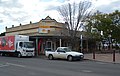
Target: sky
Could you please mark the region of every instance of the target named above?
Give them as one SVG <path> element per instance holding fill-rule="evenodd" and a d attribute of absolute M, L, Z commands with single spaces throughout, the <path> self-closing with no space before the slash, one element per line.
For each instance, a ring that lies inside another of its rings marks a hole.
<path fill-rule="evenodd" d="M 33 22 L 31 23 L 39 22 L 42 18 L 43 20 L 46 16 L 50 16 L 53 19 L 58 20 L 56 21 L 60 22 L 62 21 L 61 17 L 58 12 L 57 10 L 59 6 L 69 3 L 76 1 L 78 2 L 81 0 L 0 0 L 0 33 L 5 32 L 5 27 L 7 26 L 9 28 L 13 26 L 11 25 L 18 26 L 19 26 L 20 22 L 22 25 L 29 24 L 31 20 Z M 110 13 L 115 11 L 116 10 L 120 10 L 120 0 L 90 0 L 88 1 L 92 1 L 95 8 L 95 9 L 100 11 L 104 13 Z"/>

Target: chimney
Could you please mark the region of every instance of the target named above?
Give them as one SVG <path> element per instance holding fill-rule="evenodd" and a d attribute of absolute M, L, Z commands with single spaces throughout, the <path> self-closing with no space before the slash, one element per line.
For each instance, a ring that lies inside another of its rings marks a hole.
<path fill-rule="evenodd" d="M 4 28 L 7 29 L 7 26 Z"/>
<path fill-rule="evenodd" d="M 32 24 L 32 21 L 30 21 L 30 24 Z"/>
<path fill-rule="evenodd" d="M 22 25 L 20 22 L 20 27 Z"/>
<path fill-rule="evenodd" d="M 12 25 L 12 29 L 14 26 L 15 25 Z"/>

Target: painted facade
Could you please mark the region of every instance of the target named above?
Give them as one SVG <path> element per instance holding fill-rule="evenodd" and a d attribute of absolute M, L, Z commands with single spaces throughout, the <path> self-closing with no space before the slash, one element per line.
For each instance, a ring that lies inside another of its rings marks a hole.
<path fill-rule="evenodd" d="M 30 20 L 30 23 L 25 25 L 20 24 L 19 26 L 14 26 L 13 24 L 11 28 L 7 28 L 6 26 L 6 34 L 5 34 L 6 36 L 13 35 L 26 35 L 30 36 L 30 40 L 34 41 L 35 43 L 35 47 L 36 55 L 44 54 L 44 49 L 46 48 L 50 48 L 54 50 L 58 47 L 63 46 L 70 46 L 69 43 L 70 43 L 67 29 L 65 26 L 65 23 L 61 23 L 56 21 L 57 20 L 50 18 L 48 15 L 46 18 L 39 21 L 40 22 L 32 23 Z M 90 46 L 89 43 L 87 36 L 84 36 L 86 35 L 82 32 L 79 32 L 77 36 L 78 36 L 78 41 L 76 41 L 76 43 L 75 50 L 80 51 L 80 50 L 84 51 L 88 51 L 89 49 L 91 50 L 92 43 Z M 82 42 L 82 49 L 80 48 L 81 44 L 80 35 L 82 34 L 83 37 Z"/>
<path fill-rule="evenodd" d="M 34 23 L 30 22 L 30 24 L 22 25 L 21 23 L 19 26 L 15 26 L 15 28 L 13 24 L 11 28 L 7 28 L 6 26 L 6 34 L 5 34 L 6 36 L 13 35 L 19 35 L 17 34 L 23 35 L 27 35 L 31 37 L 29 38 L 35 42 L 36 49 L 36 53 L 39 54 L 44 53 L 44 49 L 47 48 L 52 48 L 54 51 L 57 47 L 62 46 L 68 46 L 68 42 L 67 42 L 68 40 L 64 37 L 67 35 L 67 31 L 64 23 L 60 23 L 58 22 L 54 19 L 51 19 L 48 15 L 46 18 L 39 21 L 40 22 Z"/>

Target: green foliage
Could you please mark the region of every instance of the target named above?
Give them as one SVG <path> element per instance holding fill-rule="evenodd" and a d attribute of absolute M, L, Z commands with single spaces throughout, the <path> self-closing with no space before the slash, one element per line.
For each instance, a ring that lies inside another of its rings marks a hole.
<path fill-rule="evenodd" d="M 120 30 L 120 13 L 117 9 L 115 12 L 107 14 L 102 13 L 98 13 L 98 12 L 94 15 L 91 17 L 92 18 L 88 20 L 88 25 L 86 26 L 87 28 L 87 32 L 91 33 L 93 33 L 89 31 L 93 28 L 96 28 L 98 31 L 96 31 L 96 35 L 93 36 L 96 38 L 106 38 L 106 40 L 109 36 L 110 34 L 113 40 L 114 39 L 118 42 L 120 42 L 120 34 L 119 36 Z M 103 36 L 101 37 L 97 34 L 101 34 L 100 33 L 99 31 L 103 31 Z"/>
<path fill-rule="evenodd" d="M 0 34 L 0 36 L 5 36 L 5 32 L 4 32 Z"/>

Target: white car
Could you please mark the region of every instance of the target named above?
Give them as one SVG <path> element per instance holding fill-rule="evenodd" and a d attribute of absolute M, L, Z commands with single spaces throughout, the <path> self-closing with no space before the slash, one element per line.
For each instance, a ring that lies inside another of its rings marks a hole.
<path fill-rule="evenodd" d="M 51 60 L 55 58 L 66 59 L 69 61 L 76 60 L 83 60 L 84 56 L 83 53 L 76 52 L 71 50 L 70 48 L 66 47 L 58 47 L 56 51 L 46 51 L 45 54 L 48 58 L 49 59 Z"/>

